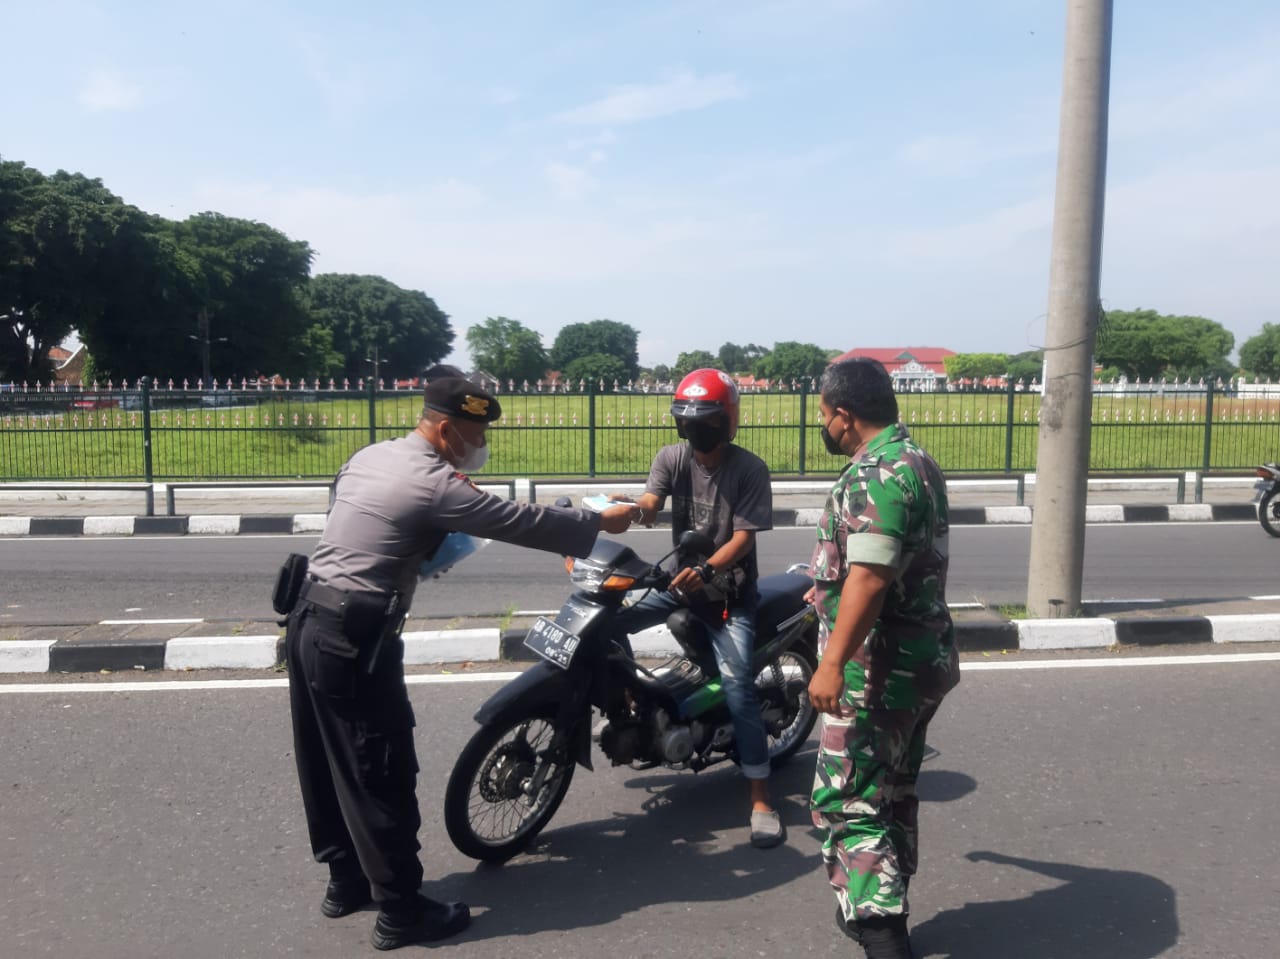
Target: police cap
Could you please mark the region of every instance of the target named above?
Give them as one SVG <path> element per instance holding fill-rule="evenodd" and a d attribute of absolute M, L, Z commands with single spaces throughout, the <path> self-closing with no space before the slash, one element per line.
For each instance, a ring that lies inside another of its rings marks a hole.
<path fill-rule="evenodd" d="M 459 369 L 447 366 L 439 366 L 427 371 L 425 377 L 428 381 L 424 394 L 424 405 L 428 409 L 473 422 L 488 423 L 497 419 L 501 414 L 500 404 L 493 395 L 482 389 L 464 377 Z"/>

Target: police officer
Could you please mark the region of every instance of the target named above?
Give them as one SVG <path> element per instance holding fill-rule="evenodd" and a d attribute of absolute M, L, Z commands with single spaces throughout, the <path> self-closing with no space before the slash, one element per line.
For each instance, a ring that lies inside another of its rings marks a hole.
<path fill-rule="evenodd" d="M 403 645 L 398 633 L 413 597 L 419 567 L 453 531 L 581 557 L 588 555 L 599 530 L 618 534 L 630 526 L 635 507 L 623 503 L 599 513 L 517 503 L 480 491 L 465 475 L 481 468 L 487 458 L 486 429 L 500 414 L 499 402 L 450 366 L 430 372 L 422 415 L 415 429 L 405 437 L 373 444 L 355 453 L 336 476 L 326 526 L 287 624 L 286 643 L 296 760 L 313 855 L 331 871 L 321 910 L 327 918 L 342 917 L 374 901 L 379 910 L 371 938 L 376 949 L 387 949 L 449 937 L 467 926 L 471 914 L 463 902 L 437 902 L 418 892 L 423 875 L 417 835 L 421 822 L 415 789 L 418 767 L 413 736 L 414 716 L 404 684 Z"/>

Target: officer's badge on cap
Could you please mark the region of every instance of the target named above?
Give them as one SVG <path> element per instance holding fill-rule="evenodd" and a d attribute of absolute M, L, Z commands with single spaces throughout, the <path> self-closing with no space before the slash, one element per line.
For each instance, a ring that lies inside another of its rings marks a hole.
<path fill-rule="evenodd" d="M 470 381 L 456 367 L 440 366 L 426 372 L 425 377 L 428 381 L 424 396 L 424 405 L 429 409 L 475 422 L 486 423 L 496 420 L 501 414 L 501 408 L 497 399 Z"/>

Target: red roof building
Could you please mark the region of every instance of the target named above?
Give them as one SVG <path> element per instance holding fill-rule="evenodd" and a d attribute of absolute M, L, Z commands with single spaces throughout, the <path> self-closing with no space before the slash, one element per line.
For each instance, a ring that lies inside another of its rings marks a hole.
<path fill-rule="evenodd" d="M 955 351 L 932 347 L 910 347 L 906 348 L 856 348 L 837 357 L 837 361 L 855 358 L 872 358 L 883 364 L 892 378 L 896 392 L 931 392 L 945 389 L 947 380 L 944 362 L 946 357 L 955 355 Z"/>

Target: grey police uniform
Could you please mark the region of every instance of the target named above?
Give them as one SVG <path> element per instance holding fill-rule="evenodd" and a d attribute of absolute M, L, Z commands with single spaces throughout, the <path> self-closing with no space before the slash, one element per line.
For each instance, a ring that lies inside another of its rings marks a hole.
<path fill-rule="evenodd" d="M 432 555 L 451 530 L 581 557 L 589 553 L 599 530 L 598 513 L 520 504 L 480 491 L 416 431 L 402 438 L 377 443 L 355 453 L 337 476 L 325 532 L 310 561 L 310 573 L 288 623 L 286 641 L 297 766 L 313 853 L 337 877 L 369 879 L 374 900 L 385 908 L 415 896 L 422 878 L 417 835 L 421 822 L 415 791 L 418 766 L 413 737 L 414 716 L 404 684 L 403 647 L 398 632 L 413 597 L 420 562 Z"/>

